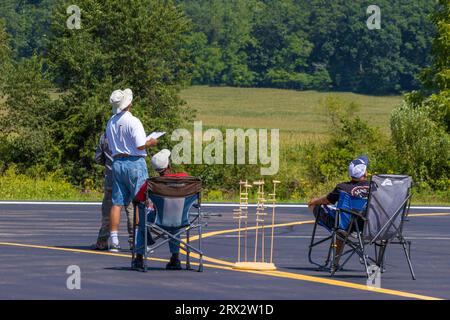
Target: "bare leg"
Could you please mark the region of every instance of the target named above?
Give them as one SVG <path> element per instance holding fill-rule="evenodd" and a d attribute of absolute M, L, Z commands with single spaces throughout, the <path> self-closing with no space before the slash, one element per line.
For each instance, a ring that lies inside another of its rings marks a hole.
<path fill-rule="evenodd" d="M 122 206 L 113 205 L 111 209 L 110 220 L 110 231 L 113 232 L 118 232 L 120 223 L 120 216 L 122 208 Z"/>
<path fill-rule="evenodd" d="M 336 255 L 339 256 L 342 254 L 344 247 L 344 241 L 339 239 L 337 239 L 336 242 Z"/>
<path fill-rule="evenodd" d="M 125 208 L 127 219 L 127 223 L 128 237 L 129 235 L 128 240 L 130 247 L 131 248 L 133 244 L 133 235 L 135 231 L 136 230 L 133 230 L 134 209 L 134 207 L 133 202 L 129 202 L 131 203 L 126 207 Z"/>

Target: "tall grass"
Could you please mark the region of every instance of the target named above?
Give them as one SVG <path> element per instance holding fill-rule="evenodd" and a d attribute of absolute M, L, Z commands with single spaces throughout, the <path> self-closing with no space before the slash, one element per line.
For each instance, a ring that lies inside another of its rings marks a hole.
<path fill-rule="evenodd" d="M 300 91 L 273 89 L 193 86 L 181 92 L 182 98 L 187 101 L 188 105 L 197 111 L 197 119 L 203 121 L 205 126 L 216 127 L 243 128 L 278 128 L 284 133 L 295 135 L 296 139 L 305 140 L 311 138 L 320 137 L 327 134 L 328 126 L 327 116 L 322 107 L 322 101 L 331 94 L 345 101 L 352 101 L 360 106 L 358 113 L 362 119 L 369 120 L 372 125 L 380 127 L 385 132 L 389 132 L 389 120 L 391 111 L 402 102 L 402 96 L 371 96 L 349 93 L 331 93 L 312 91 Z"/>

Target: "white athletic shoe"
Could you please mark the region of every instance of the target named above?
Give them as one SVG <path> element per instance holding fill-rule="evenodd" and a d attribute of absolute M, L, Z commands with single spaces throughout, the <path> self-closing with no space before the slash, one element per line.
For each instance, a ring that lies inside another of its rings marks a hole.
<path fill-rule="evenodd" d="M 116 244 L 112 243 L 111 239 L 109 239 L 108 244 L 109 252 L 120 252 L 121 248 L 119 244 Z"/>

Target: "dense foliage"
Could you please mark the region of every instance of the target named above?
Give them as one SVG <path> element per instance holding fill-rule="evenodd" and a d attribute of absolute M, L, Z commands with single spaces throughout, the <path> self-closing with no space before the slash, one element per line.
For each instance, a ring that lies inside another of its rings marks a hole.
<path fill-rule="evenodd" d="M 52 9 L 58 0 L 2 0 L 0 3 L 0 18 L 6 21 L 8 33 L 11 35 L 11 41 L 14 58 L 18 59 L 32 56 L 34 52 L 39 54 L 43 52 L 47 44 L 47 40 L 50 33 L 50 25 L 52 14 Z"/>
<path fill-rule="evenodd" d="M 424 70 L 421 75 L 423 86 L 422 91 L 415 91 L 407 95 L 405 105 L 394 111 L 391 123 L 393 140 L 400 155 L 399 160 L 406 171 L 411 173 L 418 181 L 430 183 L 433 188 L 450 189 L 450 2 L 446 0 L 440 0 L 438 9 L 433 16 L 433 20 L 439 32 L 434 41 L 432 50 L 433 58 L 432 65 Z"/>
<path fill-rule="evenodd" d="M 135 96 L 133 112 L 139 115 L 148 131 L 155 129 L 171 131 L 189 116 L 177 94 L 179 88 L 187 81 L 188 56 L 183 48 L 190 23 L 171 1 L 147 0 L 135 0 L 132 7 L 127 0 L 81 0 L 76 3 L 83 8 L 82 28 L 72 30 L 66 27 L 68 1 L 60 0 L 54 10 L 51 28 L 51 36 L 43 55 L 34 55 L 30 58 L 18 60 L 8 78 L 4 93 L 7 98 L 5 105 L 5 115 L 1 117 L 0 145 L 4 152 L 0 152 L 0 162 L 19 164 L 19 168 L 31 170 L 61 170 L 73 182 L 88 188 L 92 186 L 92 181 L 101 182 L 101 168 L 96 167 L 92 160 L 98 138 L 111 114 L 111 108 L 108 103 L 109 95 L 117 88 L 132 88 Z M 50 95 L 54 87 L 57 91 Z"/>
<path fill-rule="evenodd" d="M 369 30 L 366 24 L 369 15 L 366 11 L 373 1 L 321 0 L 232 0 L 228 1 L 214 0 L 179 0 L 196 27 L 191 40 L 191 47 L 195 50 L 196 64 L 194 71 L 194 83 L 199 84 L 245 86 L 257 86 L 300 89 L 329 89 L 377 94 L 410 90 L 419 87 L 414 75 L 426 65 L 434 29 L 428 18 L 435 6 L 434 1 L 382 0 L 375 2 L 381 9 L 381 30 Z"/>
<path fill-rule="evenodd" d="M 5 29 L 5 25 L 3 21 L 3 20 L 0 19 L 0 100 L 2 93 L 2 89 L 5 84 L 6 78 L 11 61 L 11 50 L 9 44 L 9 37 Z"/>
<path fill-rule="evenodd" d="M 375 3 L 381 8 L 381 30 L 369 30 L 365 24 L 369 16 L 366 11 L 373 1 L 363 0 L 353 1 L 343 0 L 177 0 L 192 21 L 193 30 L 185 47 L 191 50 L 194 64 L 192 71 L 194 84 L 271 87 L 298 89 L 338 90 L 379 94 L 416 90 L 419 84 L 414 75 L 429 63 L 428 58 L 435 29 L 428 18 L 436 5 L 435 1 L 425 0 L 380 0 Z M 45 51 L 51 35 L 52 12 L 58 0 L 3 0 L 0 4 L 0 18 L 7 20 L 7 30 L 12 36 L 14 58 L 29 57 L 35 52 L 39 54 Z M 123 8 L 112 14 L 116 17 L 126 11 L 132 12 L 146 4 L 128 3 Z M 96 1 L 96 7 L 101 7 L 104 1 Z M 85 5 L 84 1 L 78 1 L 79 6 Z"/>

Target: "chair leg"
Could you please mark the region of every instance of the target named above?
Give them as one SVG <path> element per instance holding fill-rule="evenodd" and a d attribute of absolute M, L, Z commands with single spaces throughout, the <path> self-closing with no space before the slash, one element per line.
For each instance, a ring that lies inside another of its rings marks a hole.
<path fill-rule="evenodd" d="M 415 275 L 410 257 L 410 255 L 408 251 L 407 244 L 408 244 L 410 251 L 411 242 L 406 243 L 405 239 L 401 238 L 400 241 L 402 245 L 407 261 L 410 271 L 411 275 L 413 280 L 416 280 L 416 276 Z"/>
<path fill-rule="evenodd" d="M 203 272 L 203 254 L 200 254 L 200 256 L 199 267 L 198 272 Z"/>
<path fill-rule="evenodd" d="M 370 276 L 369 267 L 366 255 L 364 252 L 364 249 L 363 251 L 363 260 L 364 264 L 367 277 L 368 279 Z"/>
<path fill-rule="evenodd" d="M 190 248 L 188 247 L 186 247 L 186 270 L 191 270 L 190 259 Z M 190 231 L 188 230 L 186 235 L 187 237 L 187 243 L 190 244 Z"/>
<path fill-rule="evenodd" d="M 339 217 L 340 217 L 338 213 L 336 213 L 335 216 L 335 223 L 332 236 L 331 251 L 331 264 L 330 269 L 331 277 L 333 277 L 335 273 L 336 273 L 338 268 L 337 263 L 338 258 L 337 255 L 337 251 L 338 247 L 337 242 L 337 232 L 339 224 Z"/>
<path fill-rule="evenodd" d="M 143 266 L 143 271 L 144 273 L 147 272 L 147 259 L 148 255 L 147 246 L 147 232 L 147 215 L 145 211 L 144 213 L 144 249 Z"/>
<path fill-rule="evenodd" d="M 364 243 L 361 237 L 361 233 L 359 229 L 358 223 L 356 223 L 355 226 L 357 232 L 357 236 L 359 244 L 361 251 L 361 253 L 363 260 L 366 272 L 367 278 L 371 277 L 370 276 L 369 267 L 367 259 L 367 256 L 365 252 L 365 248 Z"/>
<path fill-rule="evenodd" d="M 331 246 L 331 261 L 330 270 L 331 276 L 335 276 L 334 275 L 337 270 L 337 266 L 335 264 L 336 259 L 337 243 L 336 244 L 337 238 L 336 234 L 334 231 Z"/>
<path fill-rule="evenodd" d="M 317 226 L 317 218 L 316 220 L 313 227 L 313 231 L 311 237 L 310 245 L 309 246 L 308 257 L 309 261 L 311 264 L 315 264 L 312 260 L 312 248 L 314 247 L 314 243 L 315 237 Z"/>
<path fill-rule="evenodd" d="M 379 252 L 377 256 L 376 254 L 377 264 L 380 268 L 380 272 L 383 273 L 385 272 L 385 255 L 387 243 L 382 243 L 380 246 Z"/>
<path fill-rule="evenodd" d="M 322 265 L 313 261 L 312 254 L 313 248 L 318 245 L 332 238 L 331 236 L 323 240 L 321 240 L 316 243 L 315 244 L 315 239 L 316 235 L 318 222 L 316 217 L 316 219 L 313 228 L 313 233 L 312 231 L 311 239 L 308 251 L 308 259 L 310 263 L 318 267 L 320 272 L 326 269 L 327 269 L 328 265 L 329 265 L 332 247 L 330 243 L 330 245 L 328 251 L 327 257 L 325 261 Z"/>
<path fill-rule="evenodd" d="M 137 220 L 136 214 L 136 210 L 137 206 L 138 205 L 134 204 L 133 209 L 134 213 L 133 220 L 133 238 L 132 236 L 133 242 L 133 246 L 131 264 L 131 269 L 134 269 L 134 262 L 136 254 L 136 218 Z"/>
<path fill-rule="evenodd" d="M 198 272 L 203 272 L 203 263 L 202 238 L 202 222 L 200 208 L 199 211 L 199 217 L 198 222 L 199 226 L 198 230 L 199 236 L 199 246 L 200 256 L 199 267 Z"/>

